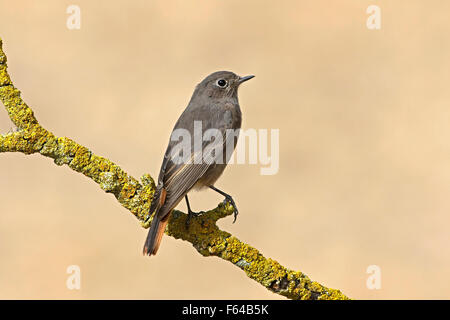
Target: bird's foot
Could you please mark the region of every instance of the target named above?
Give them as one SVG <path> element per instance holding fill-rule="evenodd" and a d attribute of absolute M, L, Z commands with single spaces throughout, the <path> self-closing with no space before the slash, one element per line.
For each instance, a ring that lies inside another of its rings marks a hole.
<path fill-rule="evenodd" d="M 202 211 L 198 212 L 191 211 L 193 210 L 188 209 L 188 216 L 186 220 L 186 226 L 185 224 L 186 229 L 189 229 L 190 221 L 192 217 L 196 217 L 201 215 L 205 212 Z"/>
<path fill-rule="evenodd" d="M 228 195 L 226 196 L 225 197 L 224 202 L 228 202 L 229 203 L 233 206 L 234 210 L 233 212 L 234 214 L 234 219 L 233 223 L 235 223 L 237 217 L 239 212 L 235 203 L 232 197 Z"/>

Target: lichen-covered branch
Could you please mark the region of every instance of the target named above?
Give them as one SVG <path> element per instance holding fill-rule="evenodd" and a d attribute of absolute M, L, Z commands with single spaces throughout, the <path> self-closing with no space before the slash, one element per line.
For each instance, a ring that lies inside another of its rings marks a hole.
<path fill-rule="evenodd" d="M 16 126 L 15 130 L 0 136 L 0 153 L 13 152 L 19 152 L 25 154 L 39 154 L 53 159 L 56 165 L 67 165 L 73 170 L 83 174 L 97 183 L 105 192 L 112 193 L 119 202 L 123 206 L 137 217 L 143 227 L 148 227 L 151 222 L 148 213 L 156 185 L 150 175 L 143 175 L 140 181 L 130 176 L 117 165 L 105 158 L 97 155 L 87 148 L 66 137 L 58 137 L 44 128 L 39 124 L 32 111 L 20 97 L 20 92 L 14 86 L 7 72 L 7 60 L 2 47 L 2 41 L 0 37 L 0 99 L 3 103 L 12 122 Z M 179 211 L 175 211 L 171 216 L 166 232 L 170 236 L 190 242 L 202 256 L 216 256 L 228 261 L 242 269 L 249 277 L 273 292 L 291 299 L 348 299 L 338 290 L 328 288 L 310 280 L 303 272 L 289 270 L 273 260 L 266 258 L 256 249 L 242 242 L 230 234 L 219 229 L 217 225 L 218 220 L 232 214 L 233 208 L 227 203 L 222 203 L 216 208 L 191 219 L 190 228 L 186 228 L 187 215 Z"/>

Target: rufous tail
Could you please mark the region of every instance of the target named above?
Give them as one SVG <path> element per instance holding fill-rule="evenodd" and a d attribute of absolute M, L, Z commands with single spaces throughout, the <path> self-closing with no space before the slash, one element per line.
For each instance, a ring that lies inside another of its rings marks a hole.
<path fill-rule="evenodd" d="M 144 245 L 143 254 L 151 256 L 156 254 L 158 250 L 167 224 L 169 220 L 170 215 L 172 211 L 165 216 L 163 220 L 160 220 L 156 215 L 152 222 Z"/>

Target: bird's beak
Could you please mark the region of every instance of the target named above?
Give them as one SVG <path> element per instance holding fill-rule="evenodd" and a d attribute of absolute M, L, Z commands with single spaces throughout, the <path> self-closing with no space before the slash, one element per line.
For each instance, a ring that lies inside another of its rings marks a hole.
<path fill-rule="evenodd" d="M 255 77 L 254 75 L 248 75 L 250 76 L 239 77 L 238 83 L 240 84 L 251 79 Z"/>

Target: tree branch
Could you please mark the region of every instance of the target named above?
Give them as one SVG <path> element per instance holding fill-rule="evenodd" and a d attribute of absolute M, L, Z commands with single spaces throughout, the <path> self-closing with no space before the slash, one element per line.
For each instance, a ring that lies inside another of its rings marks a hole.
<path fill-rule="evenodd" d="M 0 136 L 0 152 L 18 152 L 26 154 L 34 154 L 38 153 L 46 157 L 52 158 L 57 165 L 67 165 L 73 170 L 83 174 L 97 183 L 105 192 L 113 194 L 119 202 L 123 206 L 136 216 L 143 227 L 148 228 L 152 220 L 144 222 L 148 217 L 150 205 L 155 189 L 154 181 L 149 174 L 141 176 L 141 182 L 129 175 L 117 165 L 105 158 L 96 155 L 87 148 L 66 137 L 58 137 L 44 128 L 39 124 L 32 111 L 20 97 L 20 91 L 15 88 L 7 72 L 7 60 L 2 48 L 2 40 L 0 37 L 0 99 L 3 103 L 11 120 L 18 129 Z M 230 234 L 219 229 L 217 225 L 218 220 L 232 214 L 233 209 L 229 203 L 221 203 L 218 207 L 192 219 L 188 231 L 185 227 L 187 215 L 179 211 L 173 211 L 165 233 L 173 237 L 190 242 L 202 256 L 216 256 L 228 261 L 242 269 L 249 277 L 273 292 L 291 299 L 349 299 L 338 290 L 328 288 L 316 282 L 312 281 L 302 272 L 287 269 L 272 259 L 266 258 L 256 249 L 242 242 Z"/>

